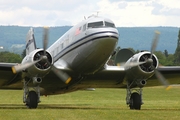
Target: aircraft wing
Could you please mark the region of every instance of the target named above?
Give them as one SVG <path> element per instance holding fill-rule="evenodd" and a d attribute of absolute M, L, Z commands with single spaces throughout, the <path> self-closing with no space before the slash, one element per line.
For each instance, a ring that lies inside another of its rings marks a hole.
<path fill-rule="evenodd" d="M 78 89 L 91 87 L 96 88 L 126 88 L 127 81 L 126 80 L 127 72 L 124 67 L 118 66 L 106 66 L 106 67 L 97 73 L 93 75 L 89 75 L 85 77 L 84 78 L 80 83 L 73 86 L 77 88 Z M 21 75 L 21 73 L 15 74 L 13 74 L 11 69 L 13 65 L 17 65 L 17 63 L 0 63 L 0 84 L 1 88 L 8 89 L 22 89 L 23 87 Z M 180 84 L 180 66 L 159 66 L 157 70 L 168 80 L 170 84 Z M 46 89 L 59 88 L 66 86 L 54 73 L 55 72 L 50 71 L 50 73 L 46 75 L 43 79 L 43 81 L 40 86 Z M 152 77 L 147 80 L 147 85 L 146 83 L 145 87 L 156 86 L 162 85 L 158 80 L 154 74 Z M 77 77 L 75 73 L 68 68 L 59 64 L 55 64 L 55 65 L 59 71 L 60 70 L 64 72 L 73 77 Z"/>
<path fill-rule="evenodd" d="M 114 79 L 118 80 L 119 79 L 123 79 L 125 77 L 126 73 L 125 68 L 120 66 L 106 66 L 105 68 L 97 73 L 95 73 L 92 77 L 95 79 Z"/>
<path fill-rule="evenodd" d="M 21 81 L 21 73 L 15 74 L 13 73 L 11 68 L 13 68 L 11 67 L 18 64 L 16 63 L 0 63 L 0 84 L 1 88 L 10 89 L 8 88 L 13 89 L 22 89 L 22 85 Z M 12 86 L 10 86 L 14 84 L 15 84 L 17 85 Z M 21 83 L 21 84 L 16 84 L 18 83 Z"/>
<path fill-rule="evenodd" d="M 0 88 L 3 89 L 22 89 L 23 87 L 22 78 L 23 80 L 22 76 L 22 72 L 21 72 L 14 74 L 12 71 L 12 67 L 18 64 L 16 63 L 0 63 Z M 49 74 L 46 75 L 43 79 L 43 83 L 41 83 L 41 87 L 46 88 L 44 89 L 52 88 L 57 87 L 55 86 L 60 87 L 65 86 L 65 83 L 62 82 L 58 76 L 57 78 L 57 75 L 52 71 L 50 71 Z M 61 64 L 56 64 L 54 65 L 58 68 L 57 69 L 70 75 L 71 76 L 73 76 L 72 71 L 70 69 L 66 67 Z"/>
<path fill-rule="evenodd" d="M 164 77 L 169 83 L 170 84 L 180 84 L 180 66 L 159 66 L 157 69 Z M 162 85 L 157 79 L 157 78 L 155 75 L 149 79 L 147 85 L 148 86 L 153 86 Z"/>
<path fill-rule="evenodd" d="M 124 67 L 116 66 L 106 66 L 105 68 L 96 73 L 95 74 L 86 76 L 85 79 L 84 79 L 77 85 L 76 86 L 80 88 L 118 88 L 123 87 L 126 85 L 123 82 L 126 75 L 126 71 L 125 71 Z"/>
<path fill-rule="evenodd" d="M 92 87 L 109 88 L 126 88 L 127 86 L 127 78 L 126 80 L 127 74 L 128 76 L 126 69 L 125 71 L 124 67 L 114 66 L 109 66 L 99 72 L 91 76 L 87 77 L 87 79 L 81 82 L 82 87 L 83 86 Z M 180 66 L 159 66 L 157 70 L 167 79 L 170 84 L 180 84 Z M 147 78 L 147 83 L 144 87 L 158 86 L 162 86 L 162 84 L 154 74 L 153 76 L 148 79 Z"/>

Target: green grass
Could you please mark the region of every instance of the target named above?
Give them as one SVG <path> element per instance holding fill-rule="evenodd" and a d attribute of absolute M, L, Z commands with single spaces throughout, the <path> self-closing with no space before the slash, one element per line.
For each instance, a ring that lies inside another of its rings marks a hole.
<path fill-rule="evenodd" d="M 42 102 L 39 105 L 37 109 L 28 109 L 23 105 L 22 100 L 22 95 L 23 91 L 1 90 L 0 93 L 0 120 L 31 120 L 29 119 L 38 120 L 96 120 L 138 120 L 156 120 L 154 119 L 161 120 L 169 120 L 180 119 L 180 87 L 174 87 L 167 92 L 163 87 L 154 87 L 152 88 L 143 88 L 143 97 L 144 103 L 140 111 L 136 110 L 130 110 L 125 103 L 126 91 L 125 89 L 97 89 L 94 91 L 80 91 L 61 95 L 49 96 L 48 97 L 42 96 L 41 99 Z"/>

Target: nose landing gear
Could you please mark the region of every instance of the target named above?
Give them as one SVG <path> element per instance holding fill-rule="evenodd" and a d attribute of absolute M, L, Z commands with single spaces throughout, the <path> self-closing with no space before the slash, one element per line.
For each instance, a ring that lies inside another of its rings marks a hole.
<path fill-rule="evenodd" d="M 141 108 L 142 103 L 143 105 L 142 96 L 142 88 L 131 88 L 131 85 L 128 84 L 127 87 L 127 93 L 126 100 L 126 104 L 129 105 L 130 109 L 140 110 Z M 135 91 L 137 92 L 132 92 Z"/>
<path fill-rule="evenodd" d="M 28 85 L 31 80 L 32 79 L 28 80 L 24 80 L 24 88 L 23 101 L 26 105 L 28 108 L 33 109 L 37 108 L 38 104 L 40 101 L 40 90 L 39 85 L 37 85 L 34 87 L 29 87 Z"/>

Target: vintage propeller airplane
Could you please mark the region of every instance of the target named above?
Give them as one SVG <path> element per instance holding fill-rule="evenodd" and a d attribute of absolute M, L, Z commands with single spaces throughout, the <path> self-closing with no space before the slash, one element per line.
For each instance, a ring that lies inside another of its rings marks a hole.
<path fill-rule="evenodd" d="M 27 35 L 26 46 L 26 55 L 20 64 L 16 63 L 0 63 L 0 89 L 24 89 L 23 98 L 23 102 L 30 108 L 37 108 L 38 104 L 40 101 L 40 95 L 50 95 L 61 94 L 84 89 L 89 88 L 125 88 L 127 91 L 126 102 L 130 109 L 140 110 L 143 103 L 142 98 L 142 88 L 146 86 L 156 86 L 161 85 L 159 79 L 169 90 L 169 84 L 165 78 L 169 80 L 170 84 L 176 84 L 180 83 L 179 77 L 180 67 L 174 66 L 159 67 L 158 58 L 153 53 L 156 47 L 160 32 L 155 32 L 154 40 L 150 52 L 144 51 L 134 54 L 129 49 L 123 49 L 117 52 L 115 59 L 116 63 L 125 63 L 121 66 L 111 66 L 106 64 L 115 52 L 119 37 L 119 34 L 113 22 L 109 19 L 97 16 L 91 16 L 70 29 L 53 44 L 47 49 L 48 39 L 48 28 L 44 27 L 43 48 L 39 50 L 36 46 L 33 29 L 31 27 Z"/>

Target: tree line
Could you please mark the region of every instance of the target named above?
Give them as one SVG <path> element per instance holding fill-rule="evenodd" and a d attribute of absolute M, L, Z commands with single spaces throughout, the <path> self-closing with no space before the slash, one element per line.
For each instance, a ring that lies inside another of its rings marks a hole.
<path fill-rule="evenodd" d="M 22 61 L 22 57 L 18 54 L 12 53 L 13 52 L 4 51 L 2 52 L 0 52 L 0 62 L 13 63 L 20 63 Z"/>

